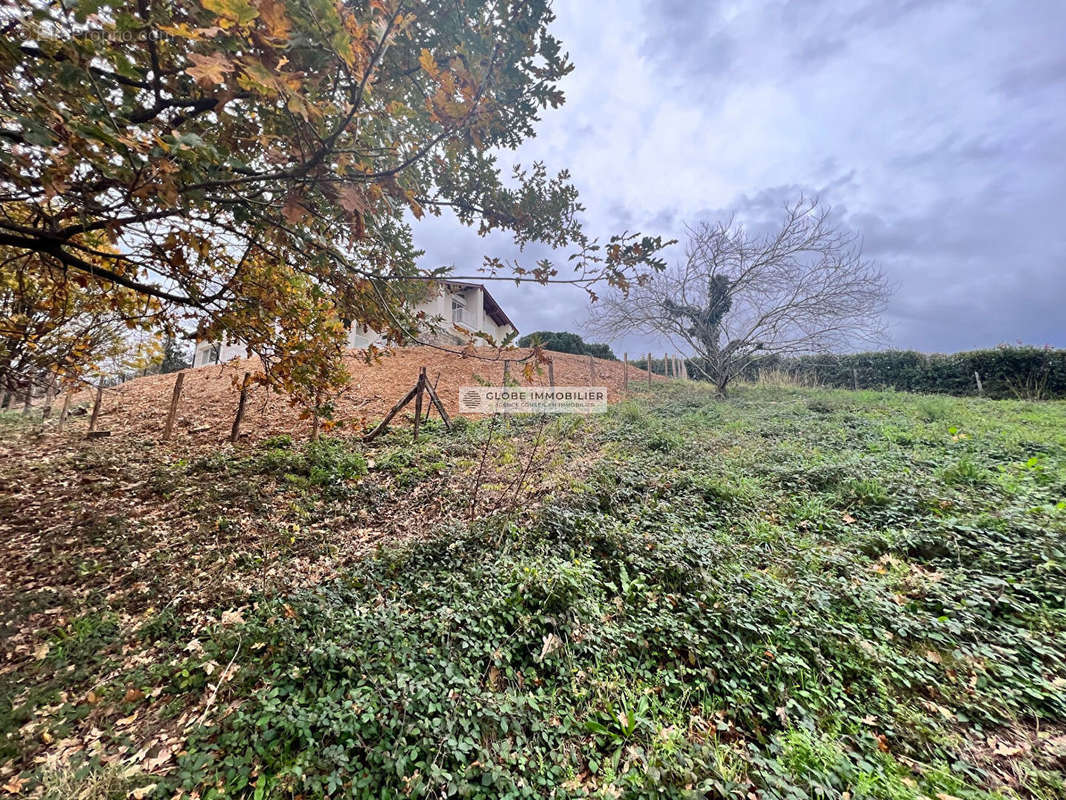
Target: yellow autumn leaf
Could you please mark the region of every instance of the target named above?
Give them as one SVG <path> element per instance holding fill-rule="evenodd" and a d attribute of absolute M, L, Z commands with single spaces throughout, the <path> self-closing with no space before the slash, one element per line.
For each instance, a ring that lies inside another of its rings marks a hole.
<path fill-rule="evenodd" d="M 275 39 L 286 39 L 290 33 L 292 28 L 290 20 L 286 14 L 284 4 L 276 0 L 258 0 L 257 5 L 261 20 L 266 26 L 271 37 Z"/>
<path fill-rule="evenodd" d="M 201 0 L 202 7 L 218 15 L 224 27 L 234 24 L 241 26 L 247 25 L 258 17 L 260 12 L 246 0 Z"/>
<path fill-rule="evenodd" d="M 440 75 L 440 68 L 436 63 L 432 55 L 428 49 L 423 48 L 420 53 L 419 62 L 423 70 L 431 77 L 435 79 Z"/>
<path fill-rule="evenodd" d="M 186 69 L 186 73 L 193 77 L 202 86 L 220 85 L 224 80 L 227 73 L 232 72 L 234 68 L 232 62 L 219 52 L 209 55 L 203 55 L 196 53 L 190 53 L 189 58 L 195 65 Z"/>

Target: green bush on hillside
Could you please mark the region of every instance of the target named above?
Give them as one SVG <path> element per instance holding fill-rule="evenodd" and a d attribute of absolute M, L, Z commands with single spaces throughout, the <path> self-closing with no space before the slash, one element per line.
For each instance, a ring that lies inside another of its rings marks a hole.
<path fill-rule="evenodd" d="M 618 360 L 608 344 L 585 342 L 580 335 L 569 332 L 538 331 L 523 337 L 518 341 L 518 347 L 530 347 L 537 345 L 554 352 L 568 353 L 580 355 L 588 355 L 607 360 Z"/>

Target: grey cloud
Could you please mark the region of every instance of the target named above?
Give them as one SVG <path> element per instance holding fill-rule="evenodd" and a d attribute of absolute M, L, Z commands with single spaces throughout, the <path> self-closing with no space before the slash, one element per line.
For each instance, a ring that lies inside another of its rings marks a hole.
<path fill-rule="evenodd" d="M 799 69 L 815 69 L 843 55 L 849 45 L 846 39 L 835 37 L 828 37 L 818 35 L 805 38 L 791 53 L 791 59 Z"/>
<path fill-rule="evenodd" d="M 1006 95 L 1013 97 L 1022 97 L 1049 89 L 1056 89 L 1061 93 L 1066 82 L 1066 56 L 1013 68 L 1005 73 L 1000 80 L 997 88 Z"/>
<path fill-rule="evenodd" d="M 754 231 L 772 228 L 784 203 L 804 193 L 833 205 L 840 221 L 863 235 L 864 249 L 900 286 L 888 313 L 894 345 L 941 352 L 1018 340 L 1066 347 L 1066 161 L 1063 157 L 1066 138 L 1066 3 L 1056 0 L 1021 3 L 905 0 L 865 0 L 855 5 L 826 0 L 769 0 L 740 4 L 678 0 L 618 0 L 613 7 L 560 4 L 559 32 L 577 64 L 564 109 L 546 114 L 543 133 L 529 148 L 552 169 L 570 167 L 585 202 L 590 233 L 602 236 L 628 229 L 681 238 L 686 221 L 723 219 L 734 212 Z M 524 333 L 538 329 L 579 329 L 587 315 L 585 294 L 576 289 L 492 284 L 493 291 Z M 464 270 L 476 267 L 485 253 L 531 261 L 548 254 L 562 264 L 567 254 L 532 248 L 521 255 L 505 237 L 482 238 L 443 219 L 416 227 L 416 243 L 427 250 L 425 264 L 453 263 Z M 615 343 L 618 350 L 662 352 L 665 343 L 633 335 Z M 682 253 L 681 243 L 666 253 L 672 260 Z"/>
<path fill-rule="evenodd" d="M 731 81 L 742 80 L 777 62 L 777 54 L 783 54 L 782 64 L 788 68 L 810 72 L 846 56 L 854 37 L 894 25 L 915 12 L 927 11 L 939 4 L 930 0 L 870 0 L 855 6 L 824 0 L 767 0 L 743 5 L 727 21 L 722 3 L 678 0 L 648 0 L 643 7 L 646 29 L 642 53 L 672 78 L 681 82 L 684 89 L 698 96 L 708 96 L 708 89 Z"/>
<path fill-rule="evenodd" d="M 685 0 L 663 0 L 646 5 L 647 33 L 643 43 L 642 54 L 662 67 L 665 72 L 676 80 L 693 78 L 716 81 L 731 70 L 738 55 L 737 44 L 723 26 L 719 3 L 689 2 Z"/>
<path fill-rule="evenodd" d="M 895 25 L 908 16 L 917 12 L 927 12 L 939 6 L 958 4 L 957 0 L 953 4 L 952 0 L 870 0 L 840 14 L 840 25 L 848 33 L 853 34 L 859 31 L 876 31 L 890 25 Z M 800 4 L 794 0 L 795 6 Z"/>
<path fill-rule="evenodd" d="M 933 147 L 899 154 L 892 159 L 892 165 L 902 168 L 921 168 L 942 169 L 947 166 L 969 166 L 1009 157 L 1017 148 L 1017 142 L 1013 146 L 1003 139 L 975 138 L 965 139 L 957 132 L 949 135 Z"/>

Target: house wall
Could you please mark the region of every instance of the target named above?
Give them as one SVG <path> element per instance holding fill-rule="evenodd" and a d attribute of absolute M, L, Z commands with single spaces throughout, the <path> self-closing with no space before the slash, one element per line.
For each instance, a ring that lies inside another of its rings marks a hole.
<path fill-rule="evenodd" d="M 438 317 L 442 320 L 441 325 L 446 327 L 451 325 L 451 295 L 443 286 L 438 292 L 416 307 L 415 312 L 421 311 L 424 312 L 427 318 L 432 320 Z"/>
<path fill-rule="evenodd" d="M 498 325 L 487 315 L 485 315 L 484 324 L 484 330 L 492 336 L 498 342 L 503 340 L 514 331 L 517 332 L 511 325 Z"/>
<path fill-rule="evenodd" d="M 464 338 L 453 327 L 452 300 L 454 296 L 461 297 L 465 303 L 462 326 L 472 332 L 483 331 L 499 342 L 513 330 L 510 325 L 498 326 L 484 310 L 484 291 L 479 287 L 451 288 L 443 284 L 439 292 L 415 308 L 420 311 L 430 320 L 439 320 L 443 333 L 442 339 L 460 341 Z M 376 331 L 360 325 L 352 324 L 346 344 L 352 349 L 364 349 L 372 345 L 383 346 L 385 342 L 384 337 Z M 221 363 L 248 355 L 246 348 L 239 344 L 222 343 L 216 363 Z M 213 342 L 199 342 L 195 349 L 193 367 L 201 367 L 215 362 L 210 359 Z"/>
<path fill-rule="evenodd" d="M 206 342 L 198 342 L 194 354 L 193 367 L 205 366 L 211 363 L 223 363 L 234 359 L 247 357 L 247 348 L 242 345 L 225 342 L 219 346 L 219 354 L 217 360 L 211 360 L 212 349 L 218 343 Z"/>
<path fill-rule="evenodd" d="M 365 326 L 357 324 L 353 324 L 349 330 L 347 345 L 350 349 L 365 349 L 373 345 L 379 346 L 383 343 L 384 339 L 379 333 Z"/>
<path fill-rule="evenodd" d="M 497 325 L 493 319 L 484 311 L 484 290 L 479 287 L 469 287 L 458 293 L 464 298 L 469 314 L 464 316 L 464 325 L 472 331 L 479 331 L 489 334 L 495 341 L 501 341 L 515 329 L 510 325 Z M 450 297 L 447 301 L 447 313 L 444 318 L 449 321 L 451 317 Z"/>

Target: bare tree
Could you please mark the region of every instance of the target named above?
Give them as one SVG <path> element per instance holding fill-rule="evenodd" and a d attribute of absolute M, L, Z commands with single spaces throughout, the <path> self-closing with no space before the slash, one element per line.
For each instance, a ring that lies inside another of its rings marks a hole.
<path fill-rule="evenodd" d="M 880 316 L 893 289 L 880 269 L 862 256 L 860 236 L 834 225 L 830 210 L 815 199 L 801 198 L 785 207 L 782 225 L 767 235 L 753 235 L 734 219 L 717 223 L 701 222 L 687 228 L 686 259 L 625 292 L 614 292 L 594 307 L 589 327 L 609 337 L 634 333 L 658 334 L 694 355 L 693 366 L 724 395 L 729 383 L 761 360 L 774 356 L 825 351 L 882 339 L 884 331 Z"/>

